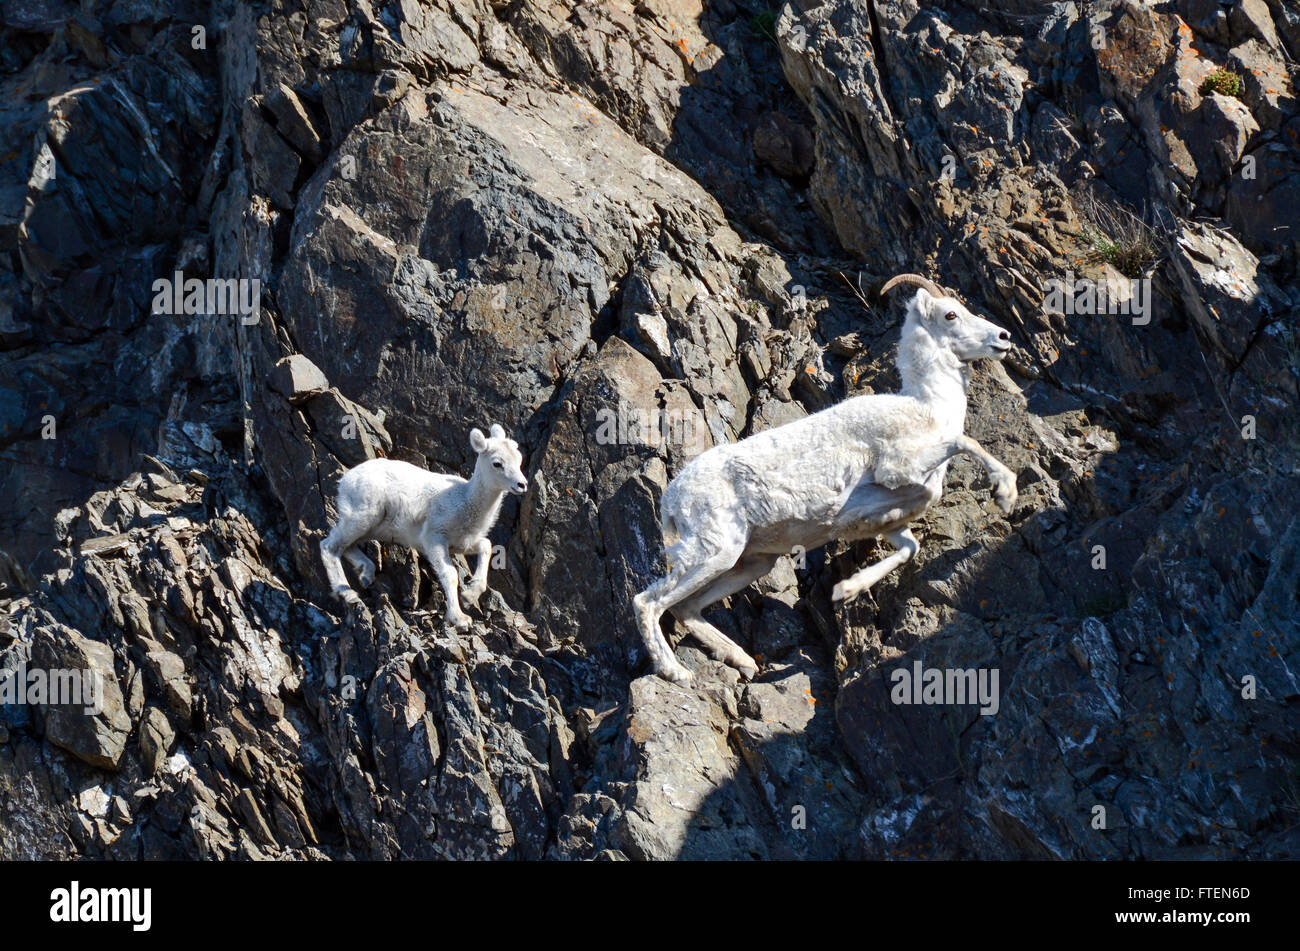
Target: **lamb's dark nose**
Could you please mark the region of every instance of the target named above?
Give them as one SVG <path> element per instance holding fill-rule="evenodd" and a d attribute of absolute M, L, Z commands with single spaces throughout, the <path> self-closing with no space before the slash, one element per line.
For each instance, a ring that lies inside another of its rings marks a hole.
<path fill-rule="evenodd" d="M 1000 340 L 1007 341 L 1011 341 L 1011 336 L 1008 330 L 1001 330 L 998 335 Z"/>
<path fill-rule="evenodd" d="M 527 488 L 527 484 L 526 480 L 522 480 L 517 482 L 515 488 L 516 492 L 520 494 L 526 492 Z"/>

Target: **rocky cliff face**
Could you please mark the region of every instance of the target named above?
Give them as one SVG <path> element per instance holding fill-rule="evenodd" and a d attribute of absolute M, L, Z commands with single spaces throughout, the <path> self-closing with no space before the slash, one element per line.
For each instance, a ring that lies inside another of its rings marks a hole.
<path fill-rule="evenodd" d="M 0 857 L 1057 858 L 1296 857 L 1300 850 L 1300 470 L 1297 465 L 1300 12 L 1286 0 L 1065 3 L 857 0 L 601 0 L 286 0 L 260 3 L 10 0 L 0 14 L 0 525 L 0 664 L 97 671 L 106 684 L 100 713 L 14 702 L 0 708 Z M 867 544 L 799 555 L 711 616 L 763 662 L 749 684 L 683 641 L 677 652 L 698 680 L 689 690 L 646 676 L 629 600 L 662 569 L 656 500 L 673 474 L 701 449 L 798 418 L 853 393 L 890 390 L 900 308 L 869 297 L 872 282 L 902 269 L 929 272 L 1015 335 L 1014 360 L 976 372 L 966 430 L 1019 474 L 1020 504 L 1001 517 L 975 464 L 954 463 L 946 497 L 917 525 L 921 555 L 859 602 L 833 608 L 832 584 L 885 550 Z M 325 588 L 317 551 L 343 469 L 376 454 L 467 474 L 468 430 L 498 421 L 521 440 L 532 491 L 504 508 L 484 609 L 467 635 L 442 630 L 440 591 L 409 553 L 386 549 L 365 610 L 344 614 Z M 929 668 L 997 671 L 997 706 L 895 703 L 894 672 Z M 1044 302 L 1064 277 L 1151 281 L 1147 314 L 1062 314 Z M 166 314 L 154 281 L 243 281 L 261 307 L 231 315 L 205 297 Z"/>

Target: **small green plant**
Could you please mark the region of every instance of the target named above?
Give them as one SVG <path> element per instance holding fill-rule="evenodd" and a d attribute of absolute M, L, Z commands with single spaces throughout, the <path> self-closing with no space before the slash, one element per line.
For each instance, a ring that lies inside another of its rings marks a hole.
<path fill-rule="evenodd" d="M 765 38 L 777 44 L 776 25 L 779 15 L 778 11 L 770 8 L 752 17 L 750 23 L 751 29 L 755 35 Z"/>
<path fill-rule="evenodd" d="M 1083 202 L 1084 236 L 1092 248 L 1095 255 L 1129 278 L 1140 278 L 1160 257 L 1160 242 L 1154 229 L 1140 217 L 1127 209 L 1098 201 L 1091 197 Z"/>
<path fill-rule="evenodd" d="M 1119 242 L 1099 233 L 1088 235 L 1093 247 L 1101 259 L 1112 265 L 1123 275 L 1130 278 L 1138 278 L 1143 274 L 1146 266 L 1154 260 L 1154 254 L 1144 247 Z"/>
<path fill-rule="evenodd" d="M 1204 95 L 1213 92 L 1240 99 L 1244 88 L 1242 77 L 1233 71 L 1225 69 L 1219 69 L 1210 74 L 1205 80 L 1200 88 L 1200 93 Z"/>

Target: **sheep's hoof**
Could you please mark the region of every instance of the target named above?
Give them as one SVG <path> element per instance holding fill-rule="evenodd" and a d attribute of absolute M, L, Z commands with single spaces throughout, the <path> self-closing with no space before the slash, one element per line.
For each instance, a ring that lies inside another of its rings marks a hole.
<path fill-rule="evenodd" d="M 694 681 L 694 677 L 692 673 L 679 663 L 675 663 L 656 671 L 657 674 L 664 679 L 684 687 L 688 687 L 692 685 Z"/>
<path fill-rule="evenodd" d="M 854 586 L 849 585 L 847 581 L 840 581 L 834 587 L 832 594 L 832 601 L 841 602 L 849 601 L 855 598 L 859 593 Z"/>
<path fill-rule="evenodd" d="M 372 567 L 371 569 L 363 569 L 358 572 L 358 582 L 362 588 L 368 588 L 373 584 L 375 577 L 375 571 Z"/>
<path fill-rule="evenodd" d="M 470 618 L 462 613 L 457 615 L 447 615 L 445 619 L 446 623 L 452 626 L 459 631 L 464 631 L 469 629 L 472 623 Z"/>
<path fill-rule="evenodd" d="M 751 658 L 746 655 L 742 658 L 734 658 L 731 664 L 740 674 L 744 680 L 751 681 L 758 675 L 759 669 L 757 663 Z"/>
<path fill-rule="evenodd" d="M 994 489 L 994 500 L 1004 514 L 1010 514 L 1014 507 L 1018 498 L 1015 477 L 1009 473 L 996 481 Z"/>
<path fill-rule="evenodd" d="M 363 602 L 360 596 L 354 590 L 348 589 L 337 593 L 346 606 L 359 607 L 363 606 Z"/>

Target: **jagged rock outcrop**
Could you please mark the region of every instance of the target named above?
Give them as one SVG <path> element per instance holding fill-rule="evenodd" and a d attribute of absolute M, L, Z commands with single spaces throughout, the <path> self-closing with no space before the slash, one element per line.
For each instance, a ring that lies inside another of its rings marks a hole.
<path fill-rule="evenodd" d="M 868 0 L 624 0 L 503 4 L 484 0 L 96 3 L 13 3 L 0 12 L 0 489 L 12 502 L 0 516 L 0 663 L 98 671 L 107 689 L 95 716 L 43 703 L 0 705 L 0 858 L 1039 858 L 1294 857 L 1300 728 L 1297 469 L 1296 206 L 1300 18 L 1283 0 L 1060 3 Z M 880 555 L 873 544 L 796 554 L 712 616 L 763 663 L 750 683 L 685 643 L 677 649 L 698 680 L 689 690 L 646 676 L 629 600 L 661 570 L 657 499 L 674 472 L 704 448 L 797 418 L 852 393 L 893 389 L 898 310 L 866 297 L 872 281 L 900 269 L 931 272 L 1016 337 L 1008 370 L 976 369 L 967 430 L 1019 474 L 1020 504 L 1002 517 L 974 463 L 955 461 L 944 500 L 920 522 L 921 555 L 864 599 L 836 608 L 828 594 L 842 572 Z M 469 428 L 493 421 L 520 438 L 532 490 L 503 508 L 485 605 L 467 634 L 442 629 L 439 588 L 412 554 L 386 549 L 363 611 L 330 600 L 317 553 L 344 468 L 380 454 L 465 474 Z M 1052 312 L 1046 295 L 1066 275 L 1092 280 L 1151 280 L 1146 316 Z M 996 706 L 897 703 L 896 671 L 996 671 Z M 251 311 L 216 310 L 202 293 L 179 313 L 158 312 L 156 281 L 179 278 L 254 288 Z M 1242 78 L 1236 97 L 1205 85 L 1222 68 Z"/>

